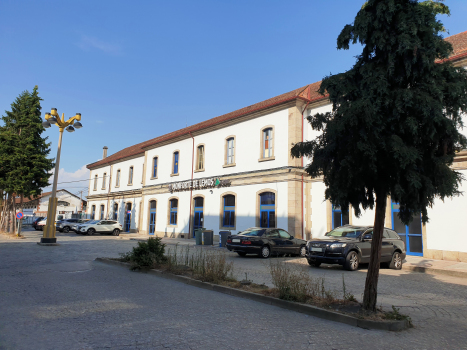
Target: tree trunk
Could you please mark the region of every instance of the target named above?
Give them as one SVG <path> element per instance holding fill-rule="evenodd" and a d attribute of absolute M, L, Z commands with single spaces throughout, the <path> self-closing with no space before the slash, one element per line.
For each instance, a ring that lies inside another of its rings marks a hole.
<path fill-rule="evenodd" d="M 376 203 L 375 218 L 372 241 L 371 247 L 370 260 L 365 285 L 363 301 L 363 309 L 374 312 L 376 311 L 377 295 L 377 290 L 379 274 L 382 243 L 386 209 L 387 202 L 386 193 L 376 193 Z"/>

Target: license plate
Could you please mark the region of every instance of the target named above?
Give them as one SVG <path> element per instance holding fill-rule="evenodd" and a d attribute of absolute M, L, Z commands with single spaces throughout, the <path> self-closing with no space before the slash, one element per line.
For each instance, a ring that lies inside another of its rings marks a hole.
<path fill-rule="evenodd" d="M 322 252 L 323 250 L 323 248 L 316 248 L 312 247 L 311 250 L 311 251 Z"/>
<path fill-rule="evenodd" d="M 232 239 L 232 242 L 235 243 L 240 243 L 240 239 Z"/>

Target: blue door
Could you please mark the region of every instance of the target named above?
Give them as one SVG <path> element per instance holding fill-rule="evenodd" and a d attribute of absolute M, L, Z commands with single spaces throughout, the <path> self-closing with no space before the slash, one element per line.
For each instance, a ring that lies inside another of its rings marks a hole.
<path fill-rule="evenodd" d="M 399 210 L 399 204 L 392 202 L 391 204 L 392 226 L 393 230 L 396 231 L 401 238 L 405 242 L 406 250 L 408 255 L 423 256 L 422 224 L 421 219 L 420 213 L 414 216 L 413 221 L 408 225 L 403 224 L 398 216 Z"/>
<path fill-rule="evenodd" d="M 260 227 L 265 228 L 272 228 L 276 227 L 275 204 L 275 194 L 271 192 L 265 192 L 260 195 Z"/>
<path fill-rule="evenodd" d="M 332 214 L 332 229 L 336 228 L 337 227 L 349 224 L 349 213 L 347 210 L 347 213 L 343 213 L 340 207 L 336 206 L 335 208 L 333 205 Z"/>
<path fill-rule="evenodd" d="M 195 237 L 195 230 L 203 227 L 203 219 L 204 221 L 203 214 L 204 200 L 202 197 L 198 197 L 194 199 L 194 211 L 193 232 L 193 237 Z"/>
<path fill-rule="evenodd" d="M 150 203 L 150 207 L 149 226 L 149 235 L 154 235 L 155 231 L 156 212 L 156 201 L 151 201 Z"/>
<path fill-rule="evenodd" d="M 125 216 L 124 228 L 125 232 L 130 232 L 131 224 L 131 203 L 127 203 L 126 209 Z"/>

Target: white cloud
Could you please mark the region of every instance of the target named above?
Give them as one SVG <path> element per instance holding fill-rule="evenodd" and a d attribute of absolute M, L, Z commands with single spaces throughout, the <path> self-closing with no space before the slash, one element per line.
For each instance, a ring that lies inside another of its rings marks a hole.
<path fill-rule="evenodd" d="M 100 40 L 94 37 L 82 36 L 80 41 L 76 45 L 80 48 L 85 51 L 89 51 L 93 49 L 96 49 L 105 53 L 117 55 L 122 53 L 122 49 L 120 45 L 116 44 L 107 43 Z"/>
<path fill-rule="evenodd" d="M 58 182 L 57 189 L 63 189 L 67 190 L 72 193 L 76 193 L 81 190 L 84 190 L 83 197 L 87 195 L 87 188 L 89 184 L 89 169 L 86 168 L 86 165 L 83 165 L 82 167 L 74 172 L 68 172 L 63 168 L 59 169 Z M 44 189 L 43 188 L 43 192 L 48 192 L 52 190 L 52 185 Z M 52 175 L 48 181 L 52 184 L 54 179 L 54 178 Z M 87 181 L 81 181 L 85 179 Z M 51 171 L 54 173 L 54 170 Z"/>

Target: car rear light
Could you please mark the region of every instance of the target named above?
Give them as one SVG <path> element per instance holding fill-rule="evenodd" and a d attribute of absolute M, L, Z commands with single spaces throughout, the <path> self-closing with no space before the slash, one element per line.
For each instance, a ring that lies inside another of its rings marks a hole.
<path fill-rule="evenodd" d="M 227 239 L 227 243 L 232 243 L 232 240 L 231 239 Z"/>
<path fill-rule="evenodd" d="M 252 244 L 251 241 L 247 240 L 243 241 L 242 240 L 242 244 L 251 245 Z"/>

